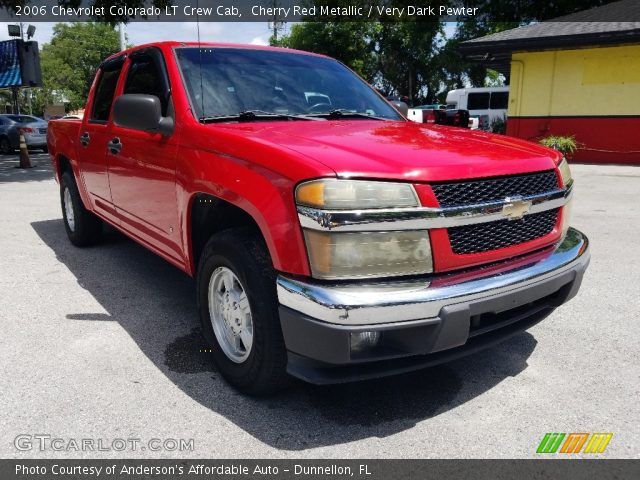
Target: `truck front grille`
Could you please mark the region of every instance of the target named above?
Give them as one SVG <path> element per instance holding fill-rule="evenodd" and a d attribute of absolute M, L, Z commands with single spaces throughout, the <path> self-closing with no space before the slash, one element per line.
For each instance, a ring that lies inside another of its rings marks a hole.
<path fill-rule="evenodd" d="M 552 232 L 556 224 L 559 210 L 558 208 L 538 213 L 526 215 L 521 219 L 513 220 L 508 219 L 485 223 L 448 228 L 450 242 L 452 250 L 455 254 L 468 254 L 484 252 L 516 245 L 542 237 Z"/>
<path fill-rule="evenodd" d="M 554 170 L 535 173 L 490 179 L 472 180 L 460 182 L 437 184 L 432 184 L 433 191 L 441 207 L 461 206 L 496 201 L 502 201 L 507 197 L 535 195 L 555 190 L 559 188 L 557 177 Z"/>

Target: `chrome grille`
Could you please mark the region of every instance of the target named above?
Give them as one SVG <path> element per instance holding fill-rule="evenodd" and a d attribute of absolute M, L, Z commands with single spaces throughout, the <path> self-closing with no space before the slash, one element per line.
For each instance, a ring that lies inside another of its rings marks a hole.
<path fill-rule="evenodd" d="M 516 245 L 545 236 L 552 232 L 557 220 L 559 210 L 558 208 L 537 213 L 526 215 L 520 220 L 504 220 L 449 228 L 448 230 L 451 247 L 455 254 L 468 254 L 484 252 Z"/>
<path fill-rule="evenodd" d="M 536 173 L 496 178 L 437 184 L 432 184 L 433 191 L 441 207 L 460 206 L 495 201 L 503 201 L 506 197 L 535 195 L 558 189 L 559 185 L 555 171 L 551 170 Z"/>

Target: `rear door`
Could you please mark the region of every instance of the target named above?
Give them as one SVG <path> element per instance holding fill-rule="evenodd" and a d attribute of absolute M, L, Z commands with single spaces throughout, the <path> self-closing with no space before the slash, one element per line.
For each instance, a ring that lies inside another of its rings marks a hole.
<path fill-rule="evenodd" d="M 85 113 L 85 118 L 79 131 L 78 148 L 82 177 L 93 206 L 96 211 L 117 223 L 117 218 L 113 204 L 108 173 L 107 143 L 112 136 L 109 132 L 109 121 L 114 97 L 117 87 L 120 74 L 124 65 L 124 57 L 120 57 L 113 60 L 103 63 L 97 74 L 96 81 L 90 101 L 90 111 Z"/>
<path fill-rule="evenodd" d="M 177 134 L 166 137 L 161 134 L 122 128 L 114 124 L 110 133 L 109 172 L 112 196 L 123 228 L 178 264 L 184 264 L 180 232 L 175 179 L 177 147 Z M 173 116 L 169 79 L 164 59 L 159 49 L 149 48 L 133 52 L 127 61 L 124 84 L 122 94 L 142 94 L 155 95 L 161 100 L 163 116 Z"/>

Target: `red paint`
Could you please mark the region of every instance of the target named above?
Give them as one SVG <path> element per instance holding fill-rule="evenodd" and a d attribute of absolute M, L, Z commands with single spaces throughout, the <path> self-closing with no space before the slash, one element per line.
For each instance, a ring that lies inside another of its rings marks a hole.
<path fill-rule="evenodd" d="M 556 152 L 519 139 L 444 126 L 421 125 L 406 121 L 386 122 L 364 120 L 313 122 L 267 122 L 202 125 L 193 117 L 173 53 L 173 48 L 184 44 L 170 42 L 156 44 L 164 54 L 171 86 L 176 128 L 168 139 L 155 134 L 125 130 L 110 123 L 97 127 L 88 123 L 93 95 L 92 88 L 83 122 L 66 120 L 52 122 L 49 129 L 49 150 L 55 168 L 62 155 L 70 160 L 85 204 L 98 215 L 189 274 L 195 274 L 196 266 L 191 252 L 189 212 L 196 193 L 205 193 L 224 199 L 250 214 L 261 229 L 277 270 L 306 276 L 310 275 L 306 251 L 294 201 L 294 190 L 297 183 L 314 178 L 337 176 L 355 178 L 399 180 L 415 184 L 424 206 L 438 206 L 428 182 L 509 175 L 555 168 L 561 157 Z M 521 246 L 470 256 L 452 255 L 445 233 L 434 231 L 432 238 L 436 269 L 441 271 L 507 258 L 548 244 L 558 239 L 557 233 Z M 106 151 L 106 142 L 117 135 L 127 149 L 116 155 Z M 79 145 L 80 133 L 94 127 L 91 144 L 98 144 L 92 152 Z M 121 76 L 115 96 L 122 94 L 124 80 Z M 130 63 L 129 57 L 122 70 L 125 75 Z M 292 54 L 304 53 L 284 50 Z"/>
<path fill-rule="evenodd" d="M 579 149 L 573 157 L 573 161 L 580 162 L 634 164 L 640 164 L 640 116 L 632 117 L 595 117 L 509 117 L 507 124 L 507 135 L 532 141 L 550 135 L 574 136 L 580 145 Z"/>

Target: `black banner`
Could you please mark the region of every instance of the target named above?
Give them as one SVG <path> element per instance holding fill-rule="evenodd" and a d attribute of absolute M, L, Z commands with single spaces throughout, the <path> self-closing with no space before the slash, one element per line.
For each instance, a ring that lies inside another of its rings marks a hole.
<path fill-rule="evenodd" d="M 218 479 L 266 479 L 289 480 L 307 478 L 373 480 L 463 480 L 486 479 L 498 480 L 531 479 L 599 479 L 640 479 L 640 460 L 566 459 L 517 460 L 232 460 L 165 459 L 161 460 L 66 460 L 0 460 L 0 479 L 5 480 L 20 479 L 24 480 L 47 479 L 73 480 L 77 479 L 134 480 L 151 479 L 166 480 L 183 479 L 187 480 Z"/>
<path fill-rule="evenodd" d="M 548 18 L 555 11 L 547 3 L 536 0 L 409 0 L 405 2 L 383 0 L 142 0 L 0 0 L 0 22 L 73 22 L 78 21 L 139 22 L 143 21 L 166 22 L 288 22 L 311 21 L 396 21 L 403 20 L 460 22 L 490 17 L 492 21 L 523 22 Z M 557 21 L 612 22 L 624 21 L 629 23 L 640 20 L 640 3 L 636 0 L 622 0 L 610 5 L 608 0 L 602 0 L 603 8 L 573 19 L 558 19 Z M 575 1 L 576 12 L 586 8 Z"/>

